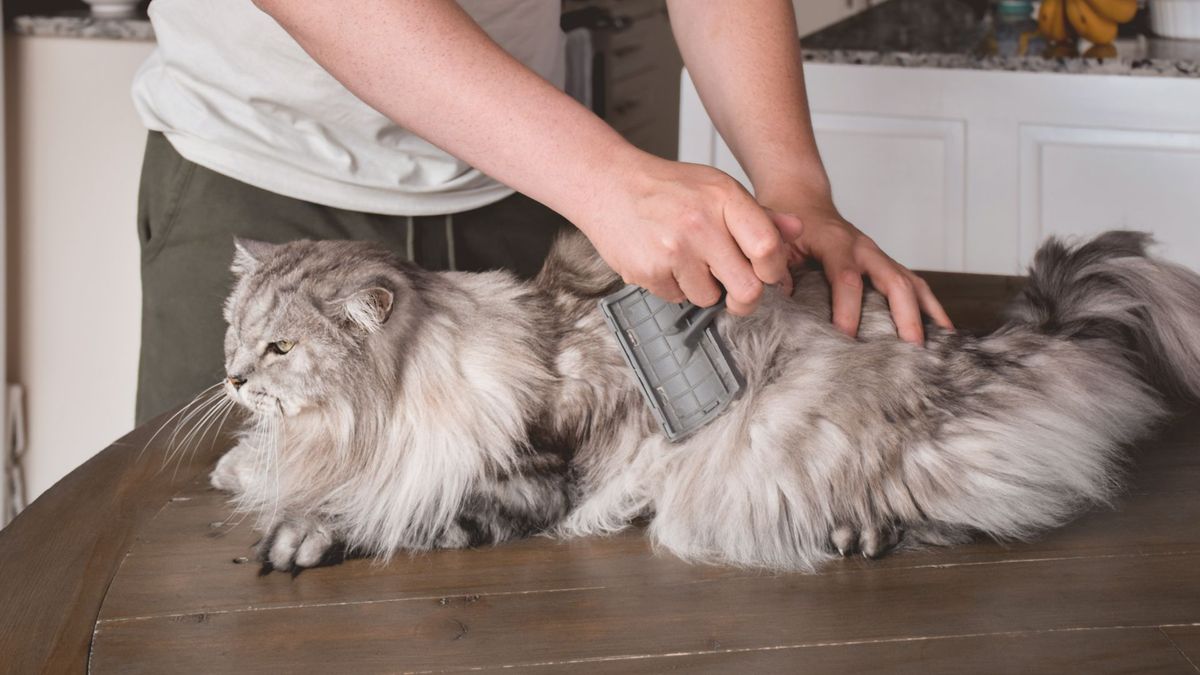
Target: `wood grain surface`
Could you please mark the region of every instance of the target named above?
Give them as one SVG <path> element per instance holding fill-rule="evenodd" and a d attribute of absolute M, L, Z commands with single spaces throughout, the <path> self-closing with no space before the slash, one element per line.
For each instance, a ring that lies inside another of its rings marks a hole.
<path fill-rule="evenodd" d="M 204 475 L 226 444 L 203 446 L 191 462 L 163 472 L 161 438 L 148 445 L 150 425 L 114 444 L 45 494 L 0 535 L 0 672 L 191 673 L 256 672 L 447 672 L 501 669 L 542 673 L 777 672 L 1076 672 L 1197 673 L 1200 660 L 1200 417 L 1193 407 L 1134 449 L 1125 495 L 1111 508 L 1097 509 L 1033 542 L 1002 544 L 983 541 L 952 548 L 902 552 L 878 561 L 840 559 L 815 574 L 769 574 L 732 568 L 690 565 L 652 551 L 638 528 L 610 537 L 564 541 L 536 538 L 494 548 L 398 557 L 386 566 L 363 560 L 301 573 L 261 575 L 249 557 L 256 537 L 251 520 L 233 517 L 223 495 L 208 488 Z M 995 323 L 999 306 L 1021 286 L 1019 278 L 928 275 L 959 325 L 986 329 Z"/>

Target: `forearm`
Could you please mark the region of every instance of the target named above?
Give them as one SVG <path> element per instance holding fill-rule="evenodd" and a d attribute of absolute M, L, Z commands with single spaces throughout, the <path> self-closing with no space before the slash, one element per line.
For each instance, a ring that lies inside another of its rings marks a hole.
<path fill-rule="evenodd" d="M 379 0 L 346 3 L 340 0 L 256 0 L 256 4 L 279 22 L 313 58 L 358 97 L 400 125 L 500 181 L 528 195 L 572 219 L 580 210 L 598 207 L 599 183 L 621 165 L 643 160 L 640 153 L 593 114 L 507 54 L 451 0 Z"/>
<path fill-rule="evenodd" d="M 788 195 L 800 200 L 829 200 L 829 184 L 816 147 L 808 107 L 794 14 L 790 0 L 743 0 L 735 3 L 721 0 L 668 0 L 672 27 L 688 70 L 714 123 L 753 183 L 757 197 L 769 206 L 781 207 L 770 202 Z"/>

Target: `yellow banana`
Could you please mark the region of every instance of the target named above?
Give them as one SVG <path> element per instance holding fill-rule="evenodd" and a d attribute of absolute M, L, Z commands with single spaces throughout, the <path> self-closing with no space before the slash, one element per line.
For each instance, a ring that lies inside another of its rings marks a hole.
<path fill-rule="evenodd" d="M 1064 0 L 1043 0 L 1038 13 L 1038 23 L 1040 32 L 1052 42 L 1063 42 L 1067 40 L 1067 31 L 1064 14 Z"/>
<path fill-rule="evenodd" d="M 1111 44 L 1094 44 L 1081 55 L 1086 58 L 1105 59 L 1116 58 L 1118 55 L 1117 49 Z"/>
<path fill-rule="evenodd" d="M 1138 7 L 1138 0 L 1086 0 L 1087 4 L 1100 16 L 1118 24 L 1128 22 L 1136 15 Z"/>
<path fill-rule="evenodd" d="M 1117 37 L 1117 24 L 1096 13 L 1085 0 L 1066 0 L 1066 16 L 1080 36 L 1096 44 L 1109 44 Z"/>

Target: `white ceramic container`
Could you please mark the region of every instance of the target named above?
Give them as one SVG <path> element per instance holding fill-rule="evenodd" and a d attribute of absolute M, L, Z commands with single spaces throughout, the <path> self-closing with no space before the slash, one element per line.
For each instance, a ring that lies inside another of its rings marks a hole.
<path fill-rule="evenodd" d="M 1151 29 L 1156 34 L 1164 37 L 1182 39 L 1200 40 L 1200 0 L 1150 0 L 1149 5 Z"/>

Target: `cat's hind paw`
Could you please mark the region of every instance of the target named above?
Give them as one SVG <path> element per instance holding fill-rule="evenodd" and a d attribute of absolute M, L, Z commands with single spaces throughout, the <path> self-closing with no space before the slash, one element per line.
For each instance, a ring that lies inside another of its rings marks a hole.
<path fill-rule="evenodd" d="M 257 548 L 257 557 L 262 563 L 260 577 L 277 570 L 288 572 L 294 577 L 305 569 L 339 564 L 351 557 L 345 544 L 337 539 L 329 527 L 313 519 L 298 519 L 285 521 L 274 527 L 269 534 L 260 541 Z"/>
<path fill-rule="evenodd" d="M 836 527 L 830 534 L 830 543 L 840 556 L 847 557 L 859 553 L 868 558 L 875 559 L 882 557 L 895 548 L 903 538 L 904 531 L 901 527 L 890 526 L 872 527 L 860 529 L 848 526 Z"/>

